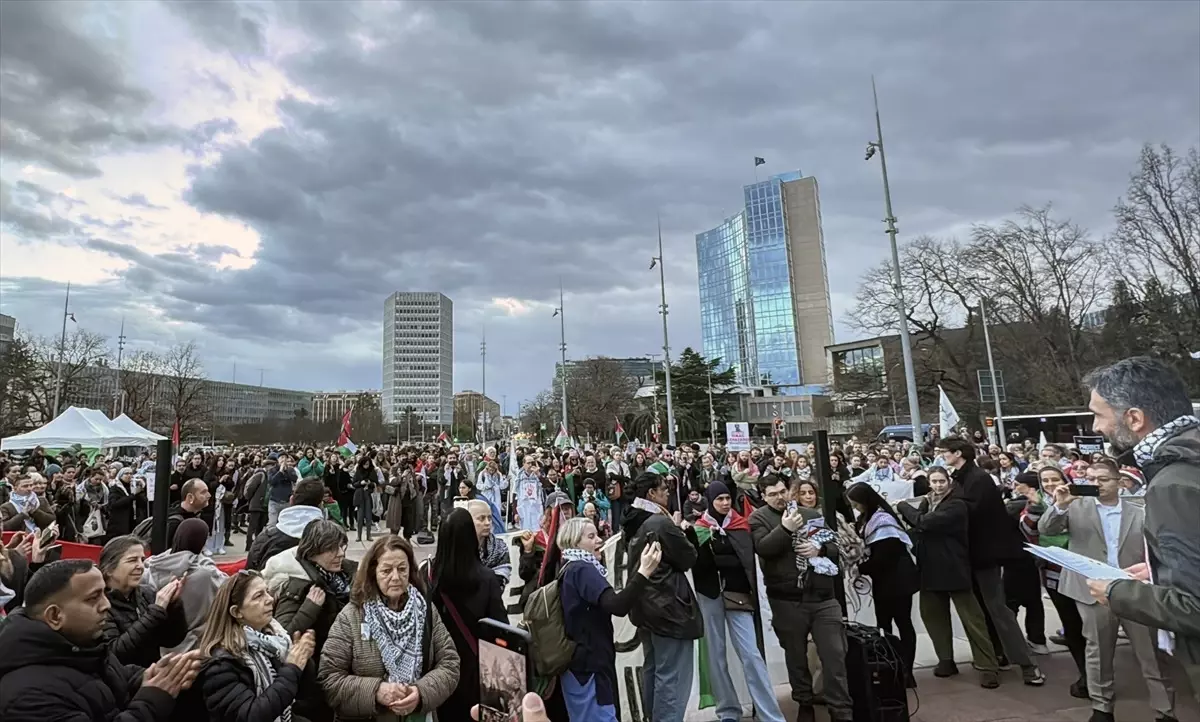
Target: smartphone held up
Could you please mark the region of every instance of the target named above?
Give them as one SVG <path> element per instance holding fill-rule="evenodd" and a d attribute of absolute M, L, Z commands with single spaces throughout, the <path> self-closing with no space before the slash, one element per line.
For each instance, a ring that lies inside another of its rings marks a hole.
<path fill-rule="evenodd" d="M 530 635 L 523 630 L 491 619 L 481 619 L 478 646 L 480 689 L 480 722 L 520 722 L 522 700 L 528 689 L 531 678 Z"/>

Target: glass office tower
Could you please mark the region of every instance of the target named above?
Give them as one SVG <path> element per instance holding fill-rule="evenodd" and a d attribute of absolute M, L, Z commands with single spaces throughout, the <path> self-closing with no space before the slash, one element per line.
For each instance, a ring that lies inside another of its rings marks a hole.
<path fill-rule="evenodd" d="M 770 384 L 790 388 L 800 394 L 799 387 L 829 383 L 825 347 L 832 343 L 832 322 L 816 181 L 797 172 L 782 174 L 744 187 L 744 208 L 719 226 L 696 236 L 704 356 L 718 357 L 736 369 L 739 382 L 746 385 Z"/>

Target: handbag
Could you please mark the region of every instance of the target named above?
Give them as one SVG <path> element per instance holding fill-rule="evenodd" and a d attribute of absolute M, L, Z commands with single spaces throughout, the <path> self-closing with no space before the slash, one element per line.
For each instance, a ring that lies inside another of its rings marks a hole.
<path fill-rule="evenodd" d="M 89 513 L 85 521 L 81 530 L 81 536 L 87 539 L 105 535 L 105 530 L 102 516 L 102 512 L 100 508 L 93 508 Z"/>
<path fill-rule="evenodd" d="M 752 594 L 745 592 L 722 591 L 722 596 L 724 603 L 724 607 L 726 611 L 747 611 L 752 612 L 756 610 L 755 598 Z"/>

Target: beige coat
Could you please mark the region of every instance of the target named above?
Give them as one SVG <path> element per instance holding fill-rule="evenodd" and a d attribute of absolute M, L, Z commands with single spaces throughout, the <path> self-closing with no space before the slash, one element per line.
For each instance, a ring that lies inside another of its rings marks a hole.
<path fill-rule="evenodd" d="M 1050 508 L 1039 518 L 1038 525 L 1039 533 L 1047 535 L 1069 534 L 1068 550 L 1095 560 L 1107 563 L 1107 549 L 1102 523 L 1095 498 L 1078 498 L 1061 514 Z M 1119 503 L 1121 507 L 1120 530 L 1118 544 L 1118 561 L 1122 569 L 1144 561 L 1145 557 L 1143 536 L 1145 512 L 1143 507 L 1129 503 L 1122 499 Z M 1086 605 L 1092 605 L 1097 602 L 1091 595 L 1085 579 L 1077 573 L 1064 569 L 1061 573 L 1058 591 L 1066 597 Z"/>
<path fill-rule="evenodd" d="M 338 720 L 376 720 L 380 722 L 399 722 L 399 717 L 376 703 L 378 687 L 386 680 L 387 672 L 377 645 L 373 640 L 364 640 L 361 631 L 363 617 L 361 608 L 352 603 L 345 606 L 334 621 L 320 656 L 318 678 L 326 697 Z M 415 682 L 421 700 L 418 712 L 428 714 L 442 705 L 454 691 L 459 681 L 460 660 L 454 644 L 437 611 L 431 606 L 430 613 L 433 624 L 431 632 L 431 659 L 426 661 L 429 670 Z"/>

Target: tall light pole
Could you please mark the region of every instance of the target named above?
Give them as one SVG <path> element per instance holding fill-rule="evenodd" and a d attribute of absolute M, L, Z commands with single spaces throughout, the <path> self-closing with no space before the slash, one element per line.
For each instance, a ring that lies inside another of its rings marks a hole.
<path fill-rule="evenodd" d="M 715 445 L 716 425 L 715 414 L 713 400 L 712 373 L 711 367 L 708 368 L 708 397 L 710 421 L 710 445 Z"/>
<path fill-rule="evenodd" d="M 560 376 L 561 398 L 562 425 L 569 438 L 568 420 L 567 411 L 568 407 L 567 400 L 567 378 L 566 355 L 567 346 L 565 340 L 564 295 L 560 276 L 560 304 L 553 313 L 560 318 L 560 333 L 561 369 Z"/>
<path fill-rule="evenodd" d="M 481 383 L 482 387 L 481 394 L 483 398 L 481 399 L 482 413 L 482 429 L 480 433 L 480 442 L 484 444 L 487 440 L 487 432 L 488 428 L 487 417 L 486 376 L 486 327 L 483 328 L 481 340 Z"/>
<path fill-rule="evenodd" d="M 985 307 L 985 299 L 981 296 L 979 300 L 980 315 L 984 333 L 986 350 L 993 394 L 994 406 L 998 435 L 998 445 L 1004 449 L 1006 442 L 1006 438 L 995 368 Z"/>
<path fill-rule="evenodd" d="M 124 333 L 124 318 L 122 318 L 120 332 L 118 338 L 118 353 L 116 374 L 116 391 L 114 397 L 114 403 L 113 418 L 116 418 L 123 410 L 124 396 L 122 384 L 122 370 L 123 350 L 125 346 L 126 336 Z"/>
<path fill-rule="evenodd" d="M 887 232 L 890 239 L 893 272 L 901 347 L 905 365 L 905 372 L 910 412 L 912 433 L 914 443 L 924 443 L 924 432 L 921 420 L 911 341 L 908 325 L 907 310 L 901 278 L 898 249 L 896 237 L 897 229 L 891 201 L 880 115 L 874 78 L 872 76 L 872 85 L 877 131 L 877 140 L 868 142 L 865 159 L 869 160 L 878 152 L 880 159 L 884 189 Z"/>
<path fill-rule="evenodd" d="M 63 369 L 65 353 L 65 341 L 67 320 L 70 315 L 69 308 L 70 281 L 66 288 L 66 297 L 64 303 L 61 334 L 57 368 L 53 412 L 53 418 L 57 418 L 61 399 Z"/>
<path fill-rule="evenodd" d="M 670 353 L 668 329 L 668 308 L 665 292 L 665 264 L 663 258 L 663 250 L 661 228 L 661 216 L 658 220 L 658 256 L 653 256 L 650 267 L 651 271 L 657 264 L 660 271 L 661 304 L 660 311 L 663 321 L 663 343 L 668 440 L 669 445 L 673 447 L 676 445 L 676 439 L 675 422 L 673 412 L 670 361 Z"/>

